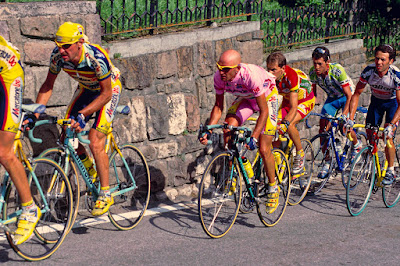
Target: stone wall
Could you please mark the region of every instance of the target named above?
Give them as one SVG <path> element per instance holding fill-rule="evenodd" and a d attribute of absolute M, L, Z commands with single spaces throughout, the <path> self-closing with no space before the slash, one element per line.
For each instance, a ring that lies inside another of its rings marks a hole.
<path fill-rule="evenodd" d="M 266 66 L 262 40 L 263 33 L 258 22 L 243 22 L 231 24 L 200 28 L 185 31 L 101 44 L 107 48 L 114 63 L 121 70 L 124 89 L 120 104 L 128 104 L 133 112 L 127 117 L 117 117 L 114 126 L 118 131 L 119 142 L 134 142 L 146 156 L 151 170 L 152 190 L 154 197 L 159 200 L 169 199 L 173 200 L 178 196 L 194 196 L 197 192 L 197 183 L 212 153 L 219 145 L 205 148 L 197 142 L 197 128 L 208 118 L 215 99 L 213 84 L 213 75 L 216 69 L 215 63 L 222 52 L 227 49 L 236 49 L 241 52 L 243 62 Z M 11 4 L 0 3 L 0 33 L 20 48 L 26 72 L 25 102 L 34 101 L 37 93 L 47 74 L 49 57 L 54 45 L 54 35 L 59 25 L 68 20 L 81 23 L 85 28 L 91 42 L 100 43 L 101 30 L 99 17 L 95 13 L 95 2 L 79 1 L 75 2 L 50 2 Z M 356 79 L 366 63 L 365 51 L 362 47 L 362 41 L 349 40 L 328 44 L 332 54 L 332 61 L 341 63 L 349 72 L 351 77 Z M 46 113 L 62 116 L 77 84 L 62 72 L 56 82 L 55 88 Z M 292 66 L 301 69 L 307 73 L 311 65 L 311 54 L 314 47 L 308 48 L 285 54 Z M 323 103 L 325 94 L 321 90 L 318 94 L 318 103 Z M 312 131 L 301 128 L 301 133 L 310 137 Z M 233 98 L 227 94 L 225 108 L 232 102 Z M 46 141 L 54 146 L 54 133 L 44 132 L 45 136 L 53 135 L 53 141 Z M 33 146 L 36 153 L 45 147 Z"/>

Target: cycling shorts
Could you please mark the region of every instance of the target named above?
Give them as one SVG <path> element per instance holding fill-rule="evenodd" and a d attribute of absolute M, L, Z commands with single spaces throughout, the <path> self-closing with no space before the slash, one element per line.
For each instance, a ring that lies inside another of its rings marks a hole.
<path fill-rule="evenodd" d="M 115 111 L 120 99 L 121 91 L 121 84 L 118 78 L 116 81 L 112 79 L 112 97 L 110 101 L 103 106 L 100 110 L 95 113 L 95 121 L 92 127 L 93 128 L 102 133 L 107 134 L 111 126 L 112 122 L 114 118 Z M 69 118 L 71 116 L 76 117 L 79 111 L 86 107 L 88 105 L 100 95 L 100 90 L 95 91 L 93 90 L 86 89 L 80 86 L 78 87 L 70 104 L 69 104 L 65 118 Z M 93 115 L 93 114 L 85 118 L 86 123 Z"/>
<path fill-rule="evenodd" d="M 383 119 L 384 114 L 386 113 L 385 119 L 385 123 L 389 123 L 391 122 L 398 107 L 397 100 L 395 99 L 391 99 L 387 100 L 379 99 L 374 96 L 371 96 L 371 99 L 366 119 L 366 125 L 368 124 L 372 126 L 381 126 Z"/>
<path fill-rule="evenodd" d="M 18 64 L 13 67 L 13 75 L 8 75 L 7 79 L 0 74 L 0 130 L 5 131 L 16 133 L 18 132 L 18 129 L 21 118 L 21 113 L 22 99 L 24 88 L 24 74 L 22 66 Z"/>
<path fill-rule="evenodd" d="M 249 99 L 238 97 L 234 102 L 228 110 L 227 116 L 235 116 L 239 121 L 240 125 L 244 123 L 252 114 L 260 110 L 257 103 L 255 98 Z M 278 117 L 278 111 L 282 101 L 282 96 L 278 94 L 277 88 L 274 88 L 270 94 L 266 97 L 269 113 L 266 124 L 263 129 L 262 134 L 267 135 L 274 136 L 276 129 Z"/>
<path fill-rule="evenodd" d="M 311 112 L 313 109 L 315 105 L 315 98 L 313 93 L 311 93 L 308 97 L 298 102 L 297 113 L 299 113 L 300 114 L 302 119 L 307 116 L 307 114 Z M 284 119 L 289 112 L 290 110 L 290 102 L 287 100 L 283 100 L 279 113 L 278 119 L 280 120 Z"/>
<path fill-rule="evenodd" d="M 347 96 L 343 96 L 339 98 L 334 98 L 328 97 L 324 104 L 323 109 L 322 107 L 321 114 L 323 115 L 327 114 L 334 117 L 337 115 L 339 109 L 343 109 L 347 100 Z"/>

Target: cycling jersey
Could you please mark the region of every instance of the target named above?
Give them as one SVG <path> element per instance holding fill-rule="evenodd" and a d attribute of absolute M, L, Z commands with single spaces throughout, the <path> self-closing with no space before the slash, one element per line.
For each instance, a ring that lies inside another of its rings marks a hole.
<path fill-rule="evenodd" d="M 214 76 L 214 85 L 216 94 L 223 94 L 224 92 L 228 92 L 238 97 L 249 99 L 253 99 L 265 93 L 267 96 L 275 86 L 275 77 L 264 69 L 256 65 L 250 64 L 244 64 L 240 64 L 240 69 L 234 78 L 230 81 L 223 81 L 218 70 Z"/>
<path fill-rule="evenodd" d="M 21 117 L 21 112 L 22 98 L 24 87 L 24 72 L 20 60 L 20 55 L 19 50 L 1 36 L 0 37 L 0 130 L 17 133 L 19 124 Z"/>
<path fill-rule="evenodd" d="M 276 82 L 279 93 L 284 97 L 284 100 L 290 100 L 290 92 L 298 92 L 298 98 L 299 102 L 308 98 L 313 92 L 311 83 L 308 79 L 306 74 L 300 70 L 292 68 L 286 65 L 285 70 L 284 76 L 278 81 L 278 79 Z"/>
<path fill-rule="evenodd" d="M 118 69 L 112 64 L 107 52 L 98 45 L 85 43 L 82 46 L 83 51 L 77 67 L 71 62 L 65 62 L 60 53 L 58 47 L 55 48 L 52 53 L 50 63 L 50 72 L 56 75 L 63 69 L 65 72 L 78 82 L 80 87 L 91 90 L 100 90 L 100 86 L 99 82 L 106 79 L 111 75 L 115 80 L 119 80 L 120 73 Z"/>
<path fill-rule="evenodd" d="M 361 74 L 360 79 L 361 84 L 369 84 L 371 88 L 372 95 L 379 99 L 386 100 L 392 99 L 396 98 L 396 90 L 400 90 L 400 71 L 395 65 L 390 65 L 387 73 L 383 77 L 379 77 L 375 64 L 371 64 L 365 68 Z"/>
<path fill-rule="evenodd" d="M 324 77 L 316 74 L 314 67 L 311 67 L 309 74 L 310 79 L 313 85 L 318 85 L 327 93 L 329 98 L 339 98 L 345 95 L 343 89 L 344 87 L 349 86 L 353 94 L 355 89 L 353 82 L 347 75 L 344 69 L 340 64 L 334 63 L 330 63 L 328 72 L 326 76 Z"/>

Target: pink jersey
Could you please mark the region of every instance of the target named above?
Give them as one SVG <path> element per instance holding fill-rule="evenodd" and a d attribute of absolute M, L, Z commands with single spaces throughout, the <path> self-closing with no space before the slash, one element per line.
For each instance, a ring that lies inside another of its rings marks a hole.
<path fill-rule="evenodd" d="M 238 97 L 245 98 L 249 99 L 257 97 L 265 93 L 266 96 L 268 96 L 276 85 L 275 80 L 275 76 L 268 72 L 264 69 L 256 65 L 250 64 L 245 64 L 243 63 L 239 65 L 241 67 L 239 71 L 232 81 L 222 81 L 219 71 L 216 72 L 214 76 L 214 85 L 216 94 L 222 94 L 226 91 Z"/>

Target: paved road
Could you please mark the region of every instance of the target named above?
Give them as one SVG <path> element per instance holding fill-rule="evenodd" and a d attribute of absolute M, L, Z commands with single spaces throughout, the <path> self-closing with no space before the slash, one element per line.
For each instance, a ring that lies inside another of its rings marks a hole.
<path fill-rule="evenodd" d="M 375 200 L 370 202 L 365 211 L 358 217 L 350 217 L 345 206 L 345 193 L 338 181 L 330 181 L 329 186 L 322 191 L 320 195 L 309 197 L 300 205 L 287 208 L 285 215 L 276 227 L 268 228 L 263 226 L 255 213 L 246 215 L 240 214 L 232 230 L 223 239 L 210 239 L 203 231 L 198 221 L 196 205 L 190 203 L 170 206 L 160 205 L 158 209 L 151 209 L 138 227 L 130 231 L 117 231 L 105 218 L 103 223 L 94 222 L 73 230 L 61 247 L 52 257 L 42 263 L 46 265 L 112 265 L 237 265 L 241 264 L 262 265 L 399 265 L 400 257 L 400 206 L 390 209 L 384 208 L 380 191 L 374 196 Z M 19 264 L 21 261 L 3 240 L 0 244 L 0 261 L 10 265 Z"/>

